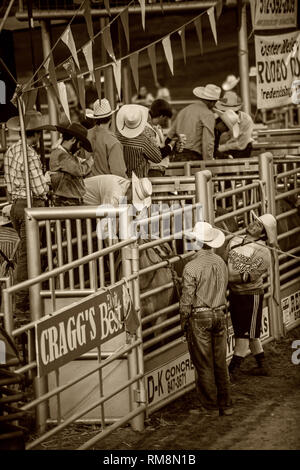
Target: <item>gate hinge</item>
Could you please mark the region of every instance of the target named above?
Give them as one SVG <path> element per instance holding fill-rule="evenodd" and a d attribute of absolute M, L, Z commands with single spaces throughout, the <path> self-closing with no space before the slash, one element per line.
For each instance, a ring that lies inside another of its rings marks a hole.
<path fill-rule="evenodd" d="M 144 389 L 135 389 L 134 392 L 134 401 L 138 403 L 146 403 L 146 394 Z"/>

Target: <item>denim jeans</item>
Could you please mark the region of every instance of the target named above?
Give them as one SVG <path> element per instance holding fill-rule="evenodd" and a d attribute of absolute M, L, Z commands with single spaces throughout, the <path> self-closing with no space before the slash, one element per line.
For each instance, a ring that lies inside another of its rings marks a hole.
<path fill-rule="evenodd" d="M 232 405 L 228 370 L 226 360 L 226 320 L 223 311 L 206 311 L 192 314 L 189 321 L 187 333 L 187 338 L 190 355 L 196 371 L 196 384 L 202 406 L 208 409 L 226 408 Z"/>

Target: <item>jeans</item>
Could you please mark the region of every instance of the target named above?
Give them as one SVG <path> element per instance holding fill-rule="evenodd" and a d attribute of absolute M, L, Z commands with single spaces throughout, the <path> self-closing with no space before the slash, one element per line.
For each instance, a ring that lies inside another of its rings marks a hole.
<path fill-rule="evenodd" d="M 198 312 L 190 316 L 187 332 L 187 336 L 188 346 L 191 358 L 196 370 L 196 386 L 202 406 L 208 409 L 225 408 L 232 406 L 229 377 L 226 359 L 226 321 L 223 310 L 214 312 L 210 311 Z"/>

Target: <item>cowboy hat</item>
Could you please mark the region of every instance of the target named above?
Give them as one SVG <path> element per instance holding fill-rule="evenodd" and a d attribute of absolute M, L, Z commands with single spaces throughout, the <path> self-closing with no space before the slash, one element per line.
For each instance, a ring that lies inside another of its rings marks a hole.
<path fill-rule="evenodd" d="M 145 207 L 149 207 L 151 204 L 152 184 L 148 178 L 144 178 L 138 179 L 134 172 L 132 172 L 132 202 L 135 207 L 140 211 Z"/>
<path fill-rule="evenodd" d="M 204 222 L 197 222 L 194 227 L 193 231 L 184 232 L 188 238 L 194 238 L 198 241 L 207 245 L 213 248 L 217 248 L 221 247 L 224 243 L 225 237 L 224 233 L 220 230 L 212 227 L 210 223 Z"/>
<path fill-rule="evenodd" d="M 93 111 L 89 110 L 91 109 L 86 109 L 86 115 L 88 118 L 97 119 L 106 118 L 110 116 L 117 111 L 117 108 L 113 110 L 111 108 L 109 101 L 105 98 L 104 98 L 100 101 L 99 99 L 94 102 L 93 107 Z"/>
<path fill-rule="evenodd" d="M 82 125 L 76 122 L 74 122 L 66 126 L 62 125 L 50 125 L 40 126 L 37 130 L 42 130 L 57 131 L 63 134 L 68 135 L 74 137 L 81 142 L 82 146 L 86 151 L 91 152 L 92 152 L 92 148 L 91 144 L 87 138 L 87 129 Z"/>
<path fill-rule="evenodd" d="M 33 130 L 39 130 L 38 128 L 43 125 L 46 124 L 45 119 L 46 121 L 46 117 L 41 114 L 40 112 L 33 110 L 32 110 L 25 113 L 24 118 L 24 123 L 26 131 Z M 20 121 L 19 116 L 14 116 L 7 121 L 6 126 L 9 129 L 15 131 L 20 131 Z"/>
<path fill-rule="evenodd" d="M 116 118 L 116 123 L 118 131 L 126 138 L 132 138 L 136 137 L 142 133 L 146 125 L 148 118 L 149 109 L 141 105 L 131 104 L 127 105 L 123 105 L 118 112 Z"/>
<path fill-rule="evenodd" d="M 242 106 L 242 102 L 241 100 L 236 93 L 232 91 L 229 91 L 224 94 L 223 98 L 216 103 L 215 108 L 221 110 L 221 111 L 225 111 L 229 109 L 236 111 L 240 110 Z"/>
<path fill-rule="evenodd" d="M 240 78 L 235 76 L 236 75 L 228 75 L 225 81 L 223 82 L 222 87 L 223 90 L 226 91 L 232 90 L 239 82 L 240 80 Z"/>
<path fill-rule="evenodd" d="M 240 131 L 239 124 L 240 120 L 239 117 L 233 110 L 229 109 L 226 111 L 221 111 L 217 109 L 215 111 L 231 132 L 234 138 L 236 139 L 239 135 Z"/>
<path fill-rule="evenodd" d="M 250 69 L 249 73 L 249 77 L 256 77 L 257 75 L 257 70 L 255 66 L 251 66 Z"/>
<path fill-rule="evenodd" d="M 211 84 L 208 84 L 204 87 L 197 87 L 193 89 L 193 94 L 197 97 L 203 99 L 212 101 L 216 101 L 220 98 L 221 92 L 221 88 L 215 85 Z"/>
<path fill-rule="evenodd" d="M 274 216 L 273 215 L 268 213 L 258 217 L 254 212 L 252 209 L 251 213 L 254 218 L 255 219 L 259 221 L 264 227 L 270 244 L 276 244 L 277 240 L 277 222 Z"/>
<path fill-rule="evenodd" d="M 11 209 L 12 205 L 13 204 L 9 204 L 9 205 L 4 206 L 2 210 L 2 214 L 0 217 L 0 226 L 2 226 L 7 225 L 11 223 L 10 214 Z"/>

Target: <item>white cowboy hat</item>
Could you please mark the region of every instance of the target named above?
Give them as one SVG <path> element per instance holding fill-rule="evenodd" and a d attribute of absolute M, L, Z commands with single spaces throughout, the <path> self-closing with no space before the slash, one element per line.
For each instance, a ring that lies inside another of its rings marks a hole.
<path fill-rule="evenodd" d="M 118 131 L 126 138 L 132 138 L 136 137 L 142 133 L 146 125 L 148 119 L 149 109 L 145 106 L 133 104 L 123 105 L 118 112 L 116 118 L 116 123 Z"/>
<path fill-rule="evenodd" d="M 252 209 L 251 213 L 255 219 L 259 221 L 264 227 L 270 244 L 276 244 L 277 240 L 277 223 L 276 219 L 273 215 L 268 213 L 258 217 L 254 212 Z"/>
<path fill-rule="evenodd" d="M 223 90 L 226 91 L 232 90 L 239 82 L 240 80 L 240 78 L 235 76 L 236 75 L 228 75 L 225 81 L 223 82 L 222 87 Z"/>
<path fill-rule="evenodd" d="M 93 107 L 93 111 L 91 111 L 88 107 L 86 110 L 86 115 L 88 118 L 97 119 L 105 118 L 110 116 L 117 111 L 117 108 L 113 110 L 111 108 L 109 101 L 105 98 L 104 98 L 100 101 L 99 99 L 94 102 Z"/>
<path fill-rule="evenodd" d="M 204 222 L 197 222 L 194 227 L 193 231 L 185 232 L 185 235 L 189 238 L 194 238 L 198 241 L 204 243 L 209 246 L 213 248 L 217 248 L 221 247 L 224 243 L 225 237 L 224 233 L 220 230 L 212 227 L 210 223 Z"/>
<path fill-rule="evenodd" d="M 45 125 L 46 123 L 46 117 L 41 114 L 40 112 L 33 110 L 32 111 L 28 111 L 24 116 L 24 121 L 25 129 L 28 130 L 35 130 L 35 129 Z M 7 121 L 6 126 L 9 129 L 15 131 L 20 131 L 20 123 L 19 116 L 14 116 Z"/>
<path fill-rule="evenodd" d="M 132 202 L 136 209 L 140 211 L 145 207 L 149 207 L 151 204 L 152 184 L 148 178 L 144 178 L 138 179 L 134 172 L 132 172 Z"/>
<path fill-rule="evenodd" d="M 249 73 L 249 77 L 256 77 L 257 75 L 257 70 L 255 66 L 251 66 L 250 69 Z"/>
<path fill-rule="evenodd" d="M 207 100 L 216 101 L 220 98 L 221 92 L 221 88 L 215 85 L 211 84 L 208 84 L 204 87 L 197 87 L 193 89 L 193 94 L 199 98 L 201 98 Z"/>
<path fill-rule="evenodd" d="M 12 205 L 13 204 L 9 204 L 9 205 L 4 206 L 2 210 L 2 214 L 0 217 L 0 226 L 6 225 L 11 223 L 10 214 L 11 209 Z"/>
<path fill-rule="evenodd" d="M 239 117 L 233 110 L 229 109 L 226 111 L 221 111 L 217 109 L 215 109 L 216 112 L 228 128 L 232 133 L 232 134 L 235 139 L 239 136 L 240 130 L 240 129 L 239 125 L 240 121 Z"/>
<path fill-rule="evenodd" d="M 240 110 L 242 106 L 242 102 L 240 98 L 236 93 L 232 91 L 227 91 L 224 95 L 221 100 L 217 101 L 215 108 L 221 110 L 221 111 L 225 111 L 229 109 L 236 111 Z"/>

